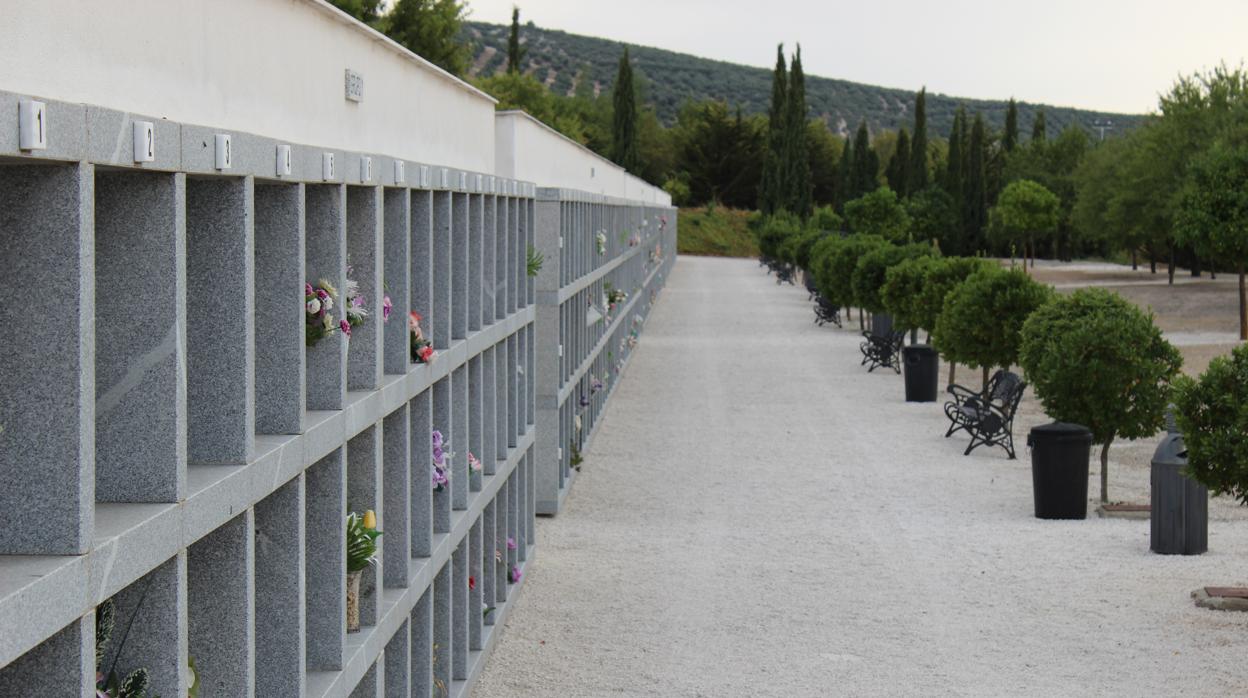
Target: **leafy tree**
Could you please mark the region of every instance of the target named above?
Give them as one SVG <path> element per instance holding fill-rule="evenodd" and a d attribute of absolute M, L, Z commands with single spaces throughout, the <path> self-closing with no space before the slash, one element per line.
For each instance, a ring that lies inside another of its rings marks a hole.
<path fill-rule="evenodd" d="M 1134 439 L 1152 435 L 1163 426 L 1165 410 L 1171 395 L 1171 385 L 1182 365 L 1181 353 L 1166 341 L 1150 316 L 1117 294 L 1101 289 L 1081 289 L 1068 296 L 1061 296 L 1032 313 L 1022 327 L 1019 361 L 1048 415 L 1055 420 L 1080 424 L 1092 430 L 1094 443 L 1101 444 L 1101 502 L 1108 502 L 1108 451 L 1116 437 Z"/>
<path fill-rule="evenodd" d="M 573 140 L 585 144 L 587 140 L 587 126 L 585 116 L 578 108 L 578 103 L 551 93 L 536 77 L 520 73 L 502 73 L 476 80 L 476 86 L 499 101 L 497 106 L 499 110 L 521 109 Z"/>
<path fill-rule="evenodd" d="M 374 25 L 382 15 L 382 0 L 329 0 L 331 4 L 358 20 L 369 25 Z"/>
<path fill-rule="evenodd" d="M 512 20 L 509 33 L 507 59 L 507 72 L 512 73 L 522 72 L 522 61 L 526 50 L 522 47 L 520 39 L 520 26 L 519 19 L 520 11 L 518 7 L 513 6 Z"/>
<path fill-rule="evenodd" d="M 639 167 L 639 149 L 637 131 L 638 111 L 635 97 L 633 73 L 627 45 L 620 59 L 616 80 L 613 87 L 613 111 L 612 154 L 611 158 L 614 162 L 630 172 L 635 172 Z"/>
<path fill-rule="evenodd" d="M 894 326 L 913 331 L 921 329 L 931 330 L 932 325 L 922 324 L 929 318 L 924 314 L 923 293 L 927 277 L 932 267 L 939 263 L 937 258 L 930 255 L 925 255 L 906 259 L 886 269 L 884 283 L 879 292 L 880 299 L 884 308 L 893 318 Z"/>
<path fill-rule="evenodd" d="M 941 241 L 948 241 L 956 236 L 957 218 L 952 198 L 942 189 L 936 186 L 930 186 L 920 191 L 913 192 L 904 205 L 911 221 L 911 236 L 917 241 L 927 240 L 934 241 L 939 245 Z"/>
<path fill-rule="evenodd" d="M 856 302 L 861 307 L 873 313 L 885 312 L 886 307 L 881 294 L 881 290 L 885 283 L 888 270 L 908 259 L 932 256 L 935 252 L 929 245 L 918 243 L 905 245 L 881 245 L 862 256 L 858 261 L 851 278 L 851 284 Z M 906 325 L 904 329 L 914 329 Z"/>
<path fill-rule="evenodd" d="M 845 207 L 845 218 L 851 231 L 858 234 L 875 235 L 893 241 L 903 241 L 907 239 L 910 228 L 910 219 L 904 206 L 898 201 L 895 193 L 885 186 L 847 203 Z"/>
<path fill-rule="evenodd" d="M 786 169 L 784 195 L 785 208 L 792 211 L 804 220 L 810 217 L 812 209 L 812 188 L 807 139 L 807 109 L 805 93 L 805 83 L 801 60 L 801 48 L 799 43 L 790 64 L 787 111 L 785 121 L 784 165 Z"/>
<path fill-rule="evenodd" d="M 1018 143 L 1018 112 L 1016 100 L 1012 96 L 1008 104 L 1005 122 L 1004 132 L 1001 143 L 1003 150 L 1008 153 L 1013 151 Z"/>
<path fill-rule="evenodd" d="M 1032 147 L 1041 148 L 1045 145 L 1047 140 L 1046 129 L 1045 109 L 1038 109 L 1033 120 L 1033 129 L 1030 143 Z"/>
<path fill-rule="evenodd" d="M 844 245 L 848 239 L 836 234 L 831 234 L 823 237 L 814 244 L 809 255 L 810 269 L 814 276 L 818 292 L 828 302 L 838 306 L 847 305 L 849 299 L 838 295 L 838 289 L 833 279 L 832 263 L 840 247 Z"/>
<path fill-rule="evenodd" d="M 910 178 L 909 170 L 911 163 L 909 134 L 903 127 L 898 133 L 896 149 L 889 161 L 887 175 L 888 185 L 902 198 L 907 197 Z"/>
<path fill-rule="evenodd" d="M 986 158 L 987 149 L 985 125 L 981 115 L 976 114 L 970 137 L 966 161 L 967 171 L 964 187 L 963 198 L 964 211 L 963 218 L 964 226 L 969 243 L 968 252 L 981 249 L 984 228 L 987 221 Z"/>
<path fill-rule="evenodd" d="M 1189 474 L 1218 494 L 1228 494 L 1248 505 L 1248 344 L 1234 347 L 1230 357 L 1215 357 L 1198 380 L 1180 376 L 1176 381 L 1175 401 L 1177 426 L 1183 434 L 1187 453 Z"/>
<path fill-rule="evenodd" d="M 839 136 L 834 135 L 822 119 L 812 119 L 807 122 L 808 161 L 813 189 L 813 204 L 818 206 L 835 204 L 839 180 L 838 165 L 844 142 Z"/>
<path fill-rule="evenodd" d="M 1190 170 L 1189 180 L 1181 199 L 1176 222 L 1176 236 L 1181 243 L 1191 245 L 1204 259 L 1219 259 L 1233 266 L 1238 276 L 1240 340 L 1248 340 L 1248 297 L 1245 286 L 1245 266 L 1248 261 L 1248 146 L 1233 147 L 1224 142 L 1216 142 L 1206 153 L 1195 161 Z"/>
<path fill-rule="evenodd" d="M 993 211 L 994 232 L 998 233 L 1008 244 L 1021 246 L 1023 253 L 1024 271 L 1027 267 L 1027 252 L 1030 248 L 1034 268 L 1035 242 L 1037 238 L 1054 233 L 1057 225 L 1060 203 L 1057 196 L 1041 185 L 1029 180 L 1016 180 L 1003 190 Z"/>
<path fill-rule="evenodd" d="M 908 172 L 910 179 L 906 191 L 915 192 L 924 190 L 928 185 L 928 165 L 927 152 L 928 146 L 926 116 L 926 92 L 924 86 L 916 96 L 915 103 L 915 112 L 914 133 L 911 148 L 911 162 Z"/>
<path fill-rule="evenodd" d="M 790 240 L 794 240 L 805 232 L 804 228 L 800 220 L 792 214 L 785 211 L 781 211 L 773 215 L 766 217 L 763 221 L 759 231 L 759 245 L 760 253 L 763 257 L 786 261 L 793 261 L 786 258 L 784 247 Z"/>
<path fill-rule="evenodd" d="M 777 62 L 773 73 L 771 102 L 768 120 L 766 150 L 759 195 L 759 208 L 765 216 L 782 207 L 783 197 L 786 190 L 784 159 L 786 124 L 788 109 L 788 78 L 787 67 L 783 51 L 783 43 L 777 46 Z"/>
<path fill-rule="evenodd" d="M 847 140 L 843 146 L 837 167 L 838 177 L 837 182 L 838 186 L 835 192 L 835 207 L 839 212 L 843 212 L 845 203 L 853 199 L 854 181 L 853 165 L 854 159 L 852 140 Z"/>
<path fill-rule="evenodd" d="M 397 0 L 390 12 L 379 20 L 378 28 L 396 42 L 455 76 L 463 75 L 467 70 L 470 52 L 468 45 L 460 41 L 461 28 L 466 16 L 466 5 L 456 0 Z"/>
<path fill-rule="evenodd" d="M 880 246 L 891 244 L 880 237 L 868 235 L 852 235 L 844 239 L 843 243 L 836 248 L 826 266 L 826 283 L 831 294 L 824 296 L 830 301 L 846 307 L 854 305 L 860 308 L 859 316 L 860 330 L 864 325 L 861 303 L 855 297 L 852 282 L 854 271 L 860 258 Z"/>
<path fill-rule="evenodd" d="M 763 160 L 765 133 L 761 119 L 745 119 L 739 109 L 733 114 L 725 103 L 718 102 L 688 103 L 681 111 L 678 122 L 671 135 L 672 146 L 690 192 L 690 201 L 696 205 L 715 200 L 734 208 L 754 208 L 759 190 L 760 164 Z"/>
<path fill-rule="evenodd" d="M 810 222 L 811 227 L 817 230 L 832 232 L 840 231 L 844 222 L 831 206 L 823 206 L 814 210 Z"/>
<path fill-rule="evenodd" d="M 950 291 L 946 297 L 933 334 L 933 343 L 949 360 L 983 369 L 983 385 L 987 385 L 991 369 L 996 366 L 1009 367 L 1017 361 L 1021 340 L 1021 328 L 1031 313 L 1050 300 L 1053 293 L 1049 287 L 1036 282 L 1021 271 L 1005 271 L 995 267 L 978 270 Z"/>
<path fill-rule="evenodd" d="M 1032 180 L 1042 185 L 1059 197 L 1058 219 L 1053 240 L 1055 257 L 1073 253 L 1076 242 L 1081 244 L 1089 240 L 1076 241 L 1074 235 L 1073 210 L 1077 197 L 1075 174 L 1090 148 L 1087 133 L 1082 127 L 1067 127 L 1045 147 L 1018 147 L 1006 159 L 1002 175 L 1003 182 L 1008 183 L 1022 179 Z"/>

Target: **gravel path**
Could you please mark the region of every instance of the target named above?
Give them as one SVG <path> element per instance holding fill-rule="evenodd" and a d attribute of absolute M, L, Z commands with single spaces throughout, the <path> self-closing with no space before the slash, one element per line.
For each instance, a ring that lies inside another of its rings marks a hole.
<path fill-rule="evenodd" d="M 1200 557 L 1162 557 L 1148 552 L 1148 521 L 1115 520 L 1043 522 L 1033 518 L 1027 449 L 1016 462 L 983 448 L 963 458 L 963 438 L 943 439 L 945 421 L 938 405 L 904 403 L 900 376 L 859 368 L 856 332 L 815 327 L 804 290 L 776 284 L 752 261 L 681 257 L 653 314 L 569 499 L 558 518 L 538 520 L 539 555 L 477 690 L 479 696 L 1165 695 L 1241 695 L 1248 691 L 1248 615 L 1197 610 L 1187 596 L 1200 585 L 1248 584 L 1248 521 L 1211 521 L 1210 552 Z"/>

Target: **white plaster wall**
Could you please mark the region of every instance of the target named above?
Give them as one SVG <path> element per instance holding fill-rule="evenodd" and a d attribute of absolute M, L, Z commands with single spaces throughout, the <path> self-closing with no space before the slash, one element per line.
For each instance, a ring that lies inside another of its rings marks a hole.
<path fill-rule="evenodd" d="M 670 206 L 670 194 L 639 179 L 608 160 L 557 132 L 524 112 L 510 111 L 497 114 L 495 130 L 496 175 L 535 182 L 540 186 L 566 188 Z"/>
<path fill-rule="evenodd" d="M 0 89 L 231 129 L 313 145 L 379 153 L 487 173 L 494 170 L 494 103 L 490 98 L 333 9 L 322 0 L 42 0 L 38 2 L 0 1 Z M 359 104 L 344 98 L 344 72 L 348 67 L 364 77 L 364 100 Z"/>

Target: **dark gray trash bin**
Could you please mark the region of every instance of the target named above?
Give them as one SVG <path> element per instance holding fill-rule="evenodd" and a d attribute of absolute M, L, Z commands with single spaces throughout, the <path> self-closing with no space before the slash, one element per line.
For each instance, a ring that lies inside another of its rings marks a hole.
<path fill-rule="evenodd" d="M 872 315 L 872 320 L 871 331 L 874 335 L 883 337 L 888 335 L 892 331 L 893 321 L 891 315 L 883 313 L 877 313 Z"/>
<path fill-rule="evenodd" d="M 1163 554 L 1196 555 L 1207 551 L 1207 524 L 1208 492 L 1207 488 L 1183 474 L 1182 470 L 1187 464 L 1186 448 L 1181 434 L 1169 432 L 1162 440 L 1155 452 L 1151 466 L 1151 525 L 1150 548 L 1153 552 Z"/>
<path fill-rule="evenodd" d="M 1085 519 L 1087 512 L 1087 498 L 1090 454 L 1093 436 L 1091 431 L 1082 425 L 1058 422 L 1032 427 L 1026 443 L 1031 449 L 1035 517 L 1042 519 Z"/>
<path fill-rule="evenodd" d="M 912 345 L 902 348 L 905 389 L 905 398 L 907 402 L 936 402 L 939 389 L 939 355 L 936 349 L 927 345 Z"/>

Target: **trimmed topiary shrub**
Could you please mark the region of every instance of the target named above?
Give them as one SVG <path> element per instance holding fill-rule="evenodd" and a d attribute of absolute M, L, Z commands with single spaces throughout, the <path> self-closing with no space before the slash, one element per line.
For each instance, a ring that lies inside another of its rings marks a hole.
<path fill-rule="evenodd" d="M 888 269 L 908 259 L 934 256 L 935 252 L 930 245 L 919 243 L 901 246 L 883 245 L 872 250 L 860 258 L 851 277 L 851 281 L 854 297 L 860 306 L 873 313 L 885 312 L 885 306 L 880 294 Z"/>
<path fill-rule="evenodd" d="M 1053 294 L 1050 288 L 1035 281 L 1021 271 L 1005 271 L 995 267 L 987 267 L 974 273 L 947 294 L 933 334 L 933 343 L 949 360 L 981 368 L 983 373 L 983 386 L 987 384 L 990 371 L 994 366 L 1011 367 L 1017 360 L 1023 324 L 1031 313 L 1050 300 Z"/>
<path fill-rule="evenodd" d="M 827 283 L 833 295 L 827 298 L 847 307 L 853 305 L 861 306 L 855 298 L 852 283 L 852 275 L 860 258 L 877 247 L 891 244 L 877 236 L 854 235 L 844 239 L 844 243 L 837 247 L 827 266 Z M 863 323 L 860 311 L 859 318 L 861 327 Z"/>
<path fill-rule="evenodd" d="M 884 283 L 879 294 L 885 310 L 893 316 L 894 326 L 908 330 L 926 329 L 930 332 L 932 325 L 923 326 L 924 319 L 922 312 L 922 304 L 927 277 L 932 268 L 939 263 L 937 258 L 930 256 L 922 256 L 904 260 L 886 270 Z"/>
<path fill-rule="evenodd" d="M 1229 357 L 1215 357 L 1198 380 L 1181 375 L 1176 381 L 1175 401 L 1177 426 L 1183 434 L 1188 460 L 1188 474 L 1217 493 L 1232 495 L 1243 504 L 1248 504 L 1248 345 L 1239 345 Z"/>
<path fill-rule="evenodd" d="M 1030 315 L 1022 327 L 1019 360 L 1046 413 L 1055 420 L 1080 424 L 1092 430 L 1094 443 L 1101 444 L 1101 502 L 1108 502 L 1107 487 L 1108 451 L 1115 437 L 1134 439 L 1152 435 L 1164 426 L 1164 413 L 1171 396 L 1171 385 L 1182 365 L 1182 355 L 1165 339 L 1150 315 L 1115 293 L 1100 289 L 1081 289 L 1068 296 L 1059 296 Z"/>
<path fill-rule="evenodd" d="M 915 314 L 917 325 L 933 333 L 944 306 L 945 297 L 972 274 L 980 270 L 998 268 L 995 264 L 984 259 L 972 257 L 943 257 L 934 259 L 928 268 L 920 297 L 916 302 Z M 954 384 L 957 362 L 946 355 L 949 366 L 948 383 Z"/>
<path fill-rule="evenodd" d="M 843 226 L 843 219 L 838 215 L 833 207 L 829 205 L 816 208 L 809 222 L 810 226 L 815 229 L 826 232 L 839 232 Z"/>
<path fill-rule="evenodd" d="M 758 242 L 761 256 L 767 259 L 784 260 L 783 251 L 786 244 L 789 240 L 801 234 L 804 229 L 799 218 L 790 214 L 782 211 L 763 220 L 759 227 Z"/>
<path fill-rule="evenodd" d="M 814 276 L 818 292 L 828 302 L 838 306 L 846 305 L 840 298 L 835 297 L 835 290 L 830 283 L 830 263 L 840 246 L 845 243 L 846 239 L 837 234 L 829 234 L 816 242 L 812 247 L 809 257 L 810 271 Z"/>
<path fill-rule="evenodd" d="M 846 221 L 854 234 L 877 235 L 894 242 L 904 242 L 908 240 L 911 222 L 908 213 L 892 190 L 885 186 L 846 203 L 844 208 Z"/>

